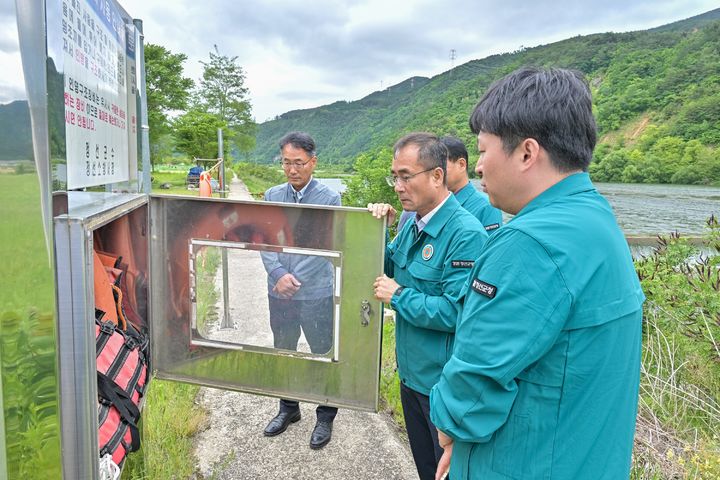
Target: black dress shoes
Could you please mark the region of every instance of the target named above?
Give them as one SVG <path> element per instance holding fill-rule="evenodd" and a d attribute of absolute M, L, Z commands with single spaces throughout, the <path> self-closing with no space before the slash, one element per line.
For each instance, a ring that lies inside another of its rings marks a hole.
<path fill-rule="evenodd" d="M 318 421 L 315 426 L 311 435 L 310 444 L 311 449 L 319 449 L 325 446 L 331 440 L 332 432 L 332 422 Z"/>
<path fill-rule="evenodd" d="M 280 412 L 269 422 L 264 431 L 264 436 L 274 436 L 283 433 L 288 427 L 292 423 L 298 422 L 301 418 L 301 414 L 299 410 L 294 412 Z"/>

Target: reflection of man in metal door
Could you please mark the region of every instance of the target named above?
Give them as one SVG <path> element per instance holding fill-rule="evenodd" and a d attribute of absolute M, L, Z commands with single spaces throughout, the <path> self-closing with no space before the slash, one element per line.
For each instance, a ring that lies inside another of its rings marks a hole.
<path fill-rule="evenodd" d="M 330 350 L 332 342 L 333 300 L 333 267 L 329 261 L 321 257 L 292 254 L 264 252 L 262 257 L 268 276 L 268 291 L 271 327 L 273 332 L 275 348 L 295 350 L 302 330 L 313 353 L 324 354 Z M 305 204 L 340 205 L 340 195 L 311 177 L 317 163 L 314 140 L 307 134 L 300 132 L 290 132 L 280 140 L 283 168 L 288 182 L 273 187 L 266 191 L 264 199 L 269 201 Z M 331 440 L 332 424 L 338 408 L 320 405 L 317 409 L 317 422 L 311 436 L 310 448 L 320 449 Z M 264 431 L 265 436 L 275 436 L 285 431 L 290 424 L 300 420 L 299 402 L 281 399 L 279 414 L 271 420 Z"/>

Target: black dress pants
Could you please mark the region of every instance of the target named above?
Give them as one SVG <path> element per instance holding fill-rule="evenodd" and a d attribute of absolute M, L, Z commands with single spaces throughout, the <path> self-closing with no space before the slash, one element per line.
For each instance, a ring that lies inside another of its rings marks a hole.
<path fill-rule="evenodd" d="M 270 323 L 274 339 L 274 347 L 287 350 L 296 350 L 301 331 L 307 340 L 312 353 L 324 354 L 331 350 L 333 338 L 333 312 L 334 306 L 332 297 L 308 300 L 281 299 L 269 296 Z M 316 408 L 317 421 L 332 422 L 337 412 L 337 407 L 324 406 L 320 405 Z M 280 399 L 280 412 L 293 412 L 299 410 L 299 405 L 297 401 Z"/>
<path fill-rule="evenodd" d="M 420 480 L 434 480 L 439 460 L 444 451 L 439 445 L 437 430 L 430 418 L 430 412 L 429 397 L 413 390 L 401 383 L 400 388 L 401 399 L 408 437 L 413 457 Z"/>

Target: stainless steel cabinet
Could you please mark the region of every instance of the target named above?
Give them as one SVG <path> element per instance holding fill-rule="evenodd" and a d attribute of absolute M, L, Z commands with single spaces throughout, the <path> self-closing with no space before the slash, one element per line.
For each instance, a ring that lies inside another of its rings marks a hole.
<path fill-rule="evenodd" d="M 58 269 L 59 336 L 62 439 L 75 439 L 72 443 L 64 442 L 65 460 L 73 478 L 91 478 L 97 467 L 95 358 L 93 317 L 94 309 L 92 253 L 94 247 L 124 258 L 134 268 L 133 309 L 145 322 L 151 338 L 151 369 L 160 378 L 375 412 L 378 402 L 382 306 L 373 296 L 372 283 L 382 270 L 384 247 L 384 224 L 362 209 L 135 194 L 68 192 L 68 213 L 54 217 Z M 325 269 L 331 300 L 331 321 L 321 334 L 327 336 L 327 351 L 311 351 L 301 337 L 298 348 L 274 348 L 268 310 L 268 294 L 272 289 L 263 257 L 281 257 Z"/>

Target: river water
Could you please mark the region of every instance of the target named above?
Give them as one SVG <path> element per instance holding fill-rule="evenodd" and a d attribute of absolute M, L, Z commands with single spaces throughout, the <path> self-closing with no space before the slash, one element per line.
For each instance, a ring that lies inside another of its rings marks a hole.
<path fill-rule="evenodd" d="M 621 228 L 626 235 L 645 235 L 652 236 L 677 231 L 686 236 L 698 236 L 705 232 L 705 224 L 710 215 L 720 216 L 720 187 L 691 186 L 679 185 L 625 184 L 615 183 L 595 183 L 598 189 L 612 205 Z M 345 186 L 339 178 L 318 179 L 337 191 L 344 192 Z M 474 184 L 479 188 L 479 180 L 473 179 Z"/>
<path fill-rule="evenodd" d="M 684 235 L 699 235 L 704 233 L 707 219 L 713 214 L 717 218 L 720 214 L 720 188 L 699 186 L 598 183 L 597 188 L 612 205 L 619 223 L 626 234 L 647 234 L 668 233 L 676 230 Z"/>

